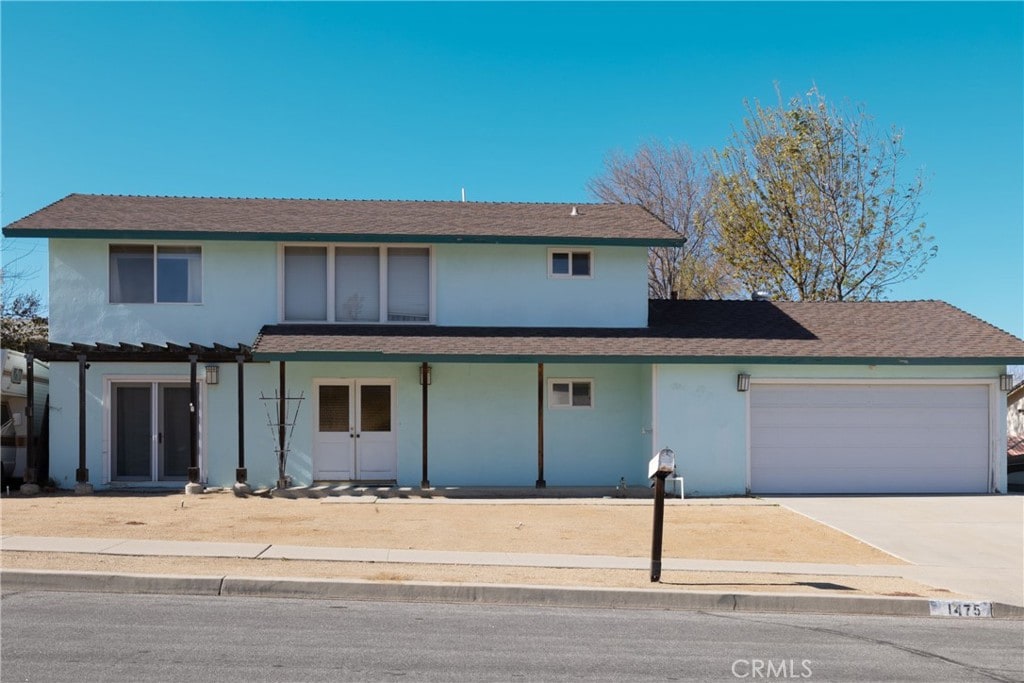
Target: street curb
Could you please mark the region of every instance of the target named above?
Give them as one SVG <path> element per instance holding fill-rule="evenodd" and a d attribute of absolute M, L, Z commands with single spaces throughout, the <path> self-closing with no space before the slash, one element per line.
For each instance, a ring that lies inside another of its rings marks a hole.
<path fill-rule="evenodd" d="M 220 595 L 223 577 L 178 575 L 155 575 L 93 572 L 66 572 L 43 570 L 15 570 L 5 569 L 0 571 L 0 587 L 3 591 L 22 590 L 162 594 L 216 596 Z"/>
<path fill-rule="evenodd" d="M 647 609 L 693 611 L 843 614 L 887 616 L 930 616 L 929 598 L 871 596 L 826 596 L 785 593 L 726 593 L 662 590 L 417 582 L 378 582 L 343 579 L 315 579 L 254 577 L 121 574 L 35 570 L 0 570 L 0 585 L 4 591 L 21 590 L 128 593 L 310 599 L 337 599 L 361 601 L 419 602 L 617 609 Z M 1024 619 L 1024 607 L 992 602 L 992 618 Z"/>

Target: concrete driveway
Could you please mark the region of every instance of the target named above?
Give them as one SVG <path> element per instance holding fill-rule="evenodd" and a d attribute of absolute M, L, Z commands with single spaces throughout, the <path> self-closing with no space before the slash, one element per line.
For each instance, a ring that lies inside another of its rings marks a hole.
<path fill-rule="evenodd" d="M 835 528 L 912 563 L 903 576 L 983 599 L 1024 606 L 1024 495 L 1000 495 L 772 497 L 768 500 Z"/>

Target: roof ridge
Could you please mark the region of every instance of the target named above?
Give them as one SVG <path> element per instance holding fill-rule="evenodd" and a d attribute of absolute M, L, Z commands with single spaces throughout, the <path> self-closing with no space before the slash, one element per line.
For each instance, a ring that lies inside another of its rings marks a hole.
<path fill-rule="evenodd" d="M 388 203 L 401 204 L 468 204 L 563 206 L 641 206 L 624 202 L 555 201 L 548 202 L 532 201 L 494 201 L 425 199 L 342 198 L 306 197 L 279 197 L 192 195 L 169 195 L 106 193 L 71 193 L 57 202 L 74 196 L 85 197 L 93 197 L 155 199 L 180 199 L 258 201 L 334 202 Z"/>

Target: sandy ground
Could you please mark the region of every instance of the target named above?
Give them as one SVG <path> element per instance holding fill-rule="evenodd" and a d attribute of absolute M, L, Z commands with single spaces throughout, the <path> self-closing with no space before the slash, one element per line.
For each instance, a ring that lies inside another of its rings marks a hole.
<path fill-rule="evenodd" d="M 339 502 L 335 499 L 239 498 L 225 491 L 189 497 L 179 492 L 164 494 L 103 494 L 81 497 L 61 493 L 25 498 L 16 495 L 0 501 L 0 534 L 15 535 L 248 542 L 310 546 L 604 555 L 646 557 L 650 552 L 652 516 L 651 505 L 613 505 L 587 499 L 560 505 L 416 500 L 382 500 L 371 503 Z M 553 569 L 202 558 L 132 557 L 61 553 L 3 552 L 0 556 L 2 567 L 140 573 L 348 578 L 393 581 L 444 581 L 652 588 L 646 571 Z M 892 564 L 896 575 L 902 561 L 839 532 L 775 505 L 717 505 L 673 503 L 665 509 L 664 558 L 779 561 L 854 564 Z M 951 594 L 899 578 L 665 571 L 660 586 L 677 590 L 821 592 L 836 591 L 848 594 L 947 596 Z"/>

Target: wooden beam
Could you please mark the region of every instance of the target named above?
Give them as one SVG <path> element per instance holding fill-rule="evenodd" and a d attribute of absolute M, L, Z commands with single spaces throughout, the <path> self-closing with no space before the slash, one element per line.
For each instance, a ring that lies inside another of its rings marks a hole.
<path fill-rule="evenodd" d="M 422 386 L 422 468 L 421 489 L 430 489 L 428 473 L 428 387 L 430 383 L 431 375 L 431 369 L 427 362 L 423 362 L 420 368 L 420 382 Z"/>
<path fill-rule="evenodd" d="M 78 469 L 76 471 L 76 481 L 79 485 L 88 483 L 89 475 L 86 459 L 86 371 L 89 367 L 86 354 L 79 354 L 77 358 L 79 369 L 78 387 L 79 391 L 79 459 Z"/>
<path fill-rule="evenodd" d="M 536 483 L 536 488 L 546 488 L 546 482 L 544 476 L 544 400 L 545 396 L 544 383 L 544 363 L 538 363 L 537 374 L 537 398 L 538 420 L 538 477 Z"/>
<path fill-rule="evenodd" d="M 26 465 L 24 482 L 30 484 L 38 484 L 38 464 L 36 460 L 36 452 L 34 440 L 34 362 L 34 356 L 32 352 L 25 353 L 26 367 L 25 379 L 27 384 L 25 415 L 27 431 L 26 450 Z"/>
<path fill-rule="evenodd" d="M 237 370 L 237 423 L 238 431 L 237 435 L 238 447 L 238 462 L 236 472 L 236 481 L 243 484 L 247 482 L 247 472 L 245 464 L 244 429 L 244 370 L 245 354 L 236 354 Z"/>
<path fill-rule="evenodd" d="M 198 394 L 197 369 L 198 356 L 193 354 L 188 357 L 190 368 L 190 403 L 189 407 L 190 427 L 190 465 L 188 469 L 188 483 L 193 484 L 198 484 L 200 480 L 198 462 Z"/>

